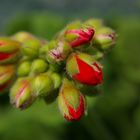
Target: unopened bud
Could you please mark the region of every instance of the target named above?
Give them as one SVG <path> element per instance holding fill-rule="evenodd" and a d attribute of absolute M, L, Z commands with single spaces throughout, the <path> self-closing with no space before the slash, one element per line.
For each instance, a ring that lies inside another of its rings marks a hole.
<path fill-rule="evenodd" d="M 11 63 L 15 61 L 16 61 L 17 58 L 19 54 L 19 52 L 21 45 L 19 42 L 11 40 L 12 39 L 6 38 L 0 38 L 0 63 L 3 63 L 1 64 L 6 63 Z"/>
<path fill-rule="evenodd" d="M 114 45 L 116 42 L 116 35 L 114 31 L 115 30 L 111 30 L 113 29 L 106 27 L 104 27 L 99 30 L 98 31 L 94 37 L 93 40 L 93 45 L 98 46 L 96 47 L 102 50 L 106 50 L 111 48 L 113 44 Z"/>
<path fill-rule="evenodd" d="M 91 26 L 95 29 L 95 33 L 96 35 L 96 31 L 101 28 L 102 28 L 103 24 L 103 21 L 100 19 L 90 19 L 86 21 L 85 20 L 84 24 L 90 26 Z"/>
<path fill-rule="evenodd" d="M 80 46 L 90 42 L 90 41 L 92 38 L 94 34 L 94 29 L 91 27 L 85 27 L 78 29 L 74 29 L 66 30 L 65 34 L 64 35 L 66 40 L 66 42 L 67 40 L 72 48 Z"/>
<path fill-rule="evenodd" d="M 20 62 L 22 63 L 18 66 L 17 73 L 17 74 L 19 77 L 28 76 L 30 72 L 31 68 L 31 62 L 29 61 L 23 61 L 25 62 Z"/>
<path fill-rule="evenodd" d="M 49 50 L 49 46 L 48 43 L 44 43 L 46 44 L 42 45 L 42 47 L 40 47 L 39 52 L 39 57 L 43 59 L 46 59 L 46 55 Z"/>
<path fill-rule="evenodd" d="M 51 76 L 52 79 L 54 84 L 54 89 L 60 88 L 59 87 L 61 84 L 61 80 L 62 80 L 60 75 L 57 73 L 52 73 Z"/>
<path fill-rule="evenodd" d="M 43 73 L 41 74 L 40 74 L 33 79 L 32 86 L 33 91 L 35 96 L 45 96 L 49 95 L 49 94 L 54 88 L 54 84 L 52 79 L 51 78 L 51 77 L 44 73 Z"/>
<path fill-rule="evenodd" d="M 50 42 L 49 46 L 49 50 L 47 54 L 47 60 L 51 63 L 60 62 L 65 60 L 68 55 L 72 50 L 70 46 L 67 42 L 61 41 L 54 41 Z"/>
<path fill-rule="evenodd" d="M 36 38 L 33 36 L 33 35 L 27 32 L 24 31 L 20 31 L 22 32 L 19 32 L 13 35 L 12 38 L 13 39 L 22 43 L 28 40 Z"/>
<path fill-rule="evenodd" d="M 80 82 L 81 83 L 88 85 L 97 85 L 102 83 L 103 77 L 102 70 L 100 66 L 94 59 L 95 58 L 87 54 L 83 53 L 79 53 L 79 54 L 74 53 L 70 55 L 67 61 L 66 68 L 67 71 L 70 76 L 75 80 Z"/>
<path fill-rule="evenodd" d="M 29 59 L 33 59 L 37 57 L 38 57 L 39 51 L 39 49 L 41 45 L 40 41 L 36 39 L 31 39 L 29 40 L 25 40 L 27 41 L 23 42 L 22 47 L 22 51 L 23 55 L 28 57 Z"/>
<path fill-rule="evenodd" d="M 75 121 L 81 118 L 85 111 L 86 107 L 85 99 L 83 95 L 80 92 L 73 84 L 72 82 L 68 81 L 68 79 L 64 79 L 62 86 L 59 93 L 58 100 L 58 104 L 60 111 L 66 120 L 71 121 Z"/>
<path fill-rule="evenodd" d="M 29 107 L 33 102 L 35 100 L 35 96 L 34 96 L 32 91 L 31 84 L 32 79 L 30 78 L 21 78 L 17 80 L 13 86 L 10 91 L 10 101 L 13 106 L 20 109 L 25 109 Z"/>
<path fill-rule="evenodd" d="M 36 59 L 32 62 L 31 67 L 31 75 L 34 74 L 32 75 L 42 73 L 46 71 L 48 68 L 48 63 L 42 59 Z"/>

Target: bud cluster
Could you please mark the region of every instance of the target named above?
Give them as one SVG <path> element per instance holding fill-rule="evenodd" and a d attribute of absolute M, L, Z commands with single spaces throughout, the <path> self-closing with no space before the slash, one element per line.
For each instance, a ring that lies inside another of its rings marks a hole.
<path fill-rule="evenodd" d="M 0 92 L 1 92 L 8 87 L 10 87 L 9 93 L 10 101 L 13 106 L 22 110 L 27 108 L 31 106 L 38 98 L 43 99 L 47 104 L 51 103 L 57 99 L 58 105 L 60 112 L 66 120 L 71 121 L 75 121 L 81 118 L 85 114 L 86 110 L 86 95 L 91 95 L 98 91 L 95 88 L 103 82 L 103 76 L 102 67 L 99 61 L 102 59 L 106 51 L 107 51 L 114 45 L 116 40 L 116 36 L 115 32 L 111 28 L 104 26 L 102 20 L 98 19 L 91 19 L 83 22 L 79 21 L 73 22 L 69 24 L 63 29 L 57 35 L 53 40 L 49 41 L 36 37 L 29 33 L 25 32 L 19 32 L 9 37 L 1 37 L 0 40 Z M 90 91 L 91 93 L 85 94 L 85 91 Z"/>

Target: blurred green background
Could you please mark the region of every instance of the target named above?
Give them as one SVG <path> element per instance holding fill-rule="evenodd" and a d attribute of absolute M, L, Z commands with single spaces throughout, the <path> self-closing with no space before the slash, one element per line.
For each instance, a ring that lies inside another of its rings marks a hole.
<path fill-rule="evenodd" d="M 104 19 L 108 25 L 115 29 L 118 35 L 118 39 L 116 47 L 109 53 L 103 62 L 104 66 L 104 83 L 102 87 L 102 93 L 99 97 L 88 98 L 88 115 L 77 122 L 69 123 L 64 120 L 59 113 L 56 102 L 50 105 L 46 105 L 42 100 L 38 100 L 32 107 L 24 111 L 19 111 L 12 108 L 9 104 L 8 93 L 0 96 L 0 140 L 72 140 L 140 140 L 140 1 L 138 0 L 60 0 L 0 0 L 0 35 L 9 35 L 21 30 L 25 30 L 42 37 L 49 39 L 68 22 L 75 19 L 85 19 L 95 17 Z"/>

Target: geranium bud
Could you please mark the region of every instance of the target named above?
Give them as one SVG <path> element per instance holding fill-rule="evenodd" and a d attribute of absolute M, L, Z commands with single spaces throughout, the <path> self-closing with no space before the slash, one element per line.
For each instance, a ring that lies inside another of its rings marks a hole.
<path fill-rule="evenodd" d="M 34 74 L 32 75 L 42 73 L 46 71 L 48 68 L 48 63 L 42 59 L 36 59 L 32 62 L 31 67 L 31 75 Z"/>
<path fill-rule="evenodd" d="M 81 118 L 84 114 L 86 107 L 85 99 L 83 95 L 80 92 L 74 85 L 72 82 L 67 79 L 64 79 L 64 80 L 60 89 L 58 99 L 58 104 L 60 111 L 66 120 L 71 121 L 75 121 Z"/>
<path fill-rule="evenodd" d="M 94 29 L 91 27 L 83 27 L 85 28 L 76 29 L 72 29 L 66 30 L 64 35 L 66 40 L 70 43 L 70 45 L 72 48 L 77 47 L 81 45 L 83 45 L 89 42 L 90 42 L 90 41 L 92 38 L 94 34 Z"/>
<path fill-rule="evenodd" d="M 70 23 L 66 26 L 65 30 L 78 29 L 82 27 L 82 22 L 80 20 L 76 20 L 76 21 Z"/>
<path fill-rule="evenodd" d="M 104 27 L 102 28 L 96 32 L 96 34 L 93 39 L 93 45 L 97 46 L 99 49 L 104 50 L 110 49 L 112 46 L 113 45 L 116 43 L 116 35 L 114 31 L 115 30 L 111 30 L 113 29 L 106 27 Z"/>
<path fill-rule="evenodd" d="M 45 96 L 49 95 L 50 92 L 54 89 L 54 85 L 53 81 L 50 76 L 49 76 L 45 73 L 41 73 L 43 74 L 40 74 L 33 79 L 32 86 L 33 91 L 35 96 Z"/>
<path fill-rule="evenodd" d="M 40 47 L 39 52 L 39 57 L 43 59 L 46 59 L 46 55 L 49 50 L 49 46 L 48 43 L 46 43 Z"/>
<path fill-rule="evenodd" d="M 72 50 L 72 49 L 68 43 L 63 41 L 61 41 L 55 40 L 57 41 L 53 40 L 55 41 L 51 41 L 49 45 L 49 49 L 47 53 L 47 60 L 51 63 L 60 62 L 64 60 L 65 60 L 68 55 Z"/>
<path fill-rule="evenodd" d="M 59 87 L 61 84 L 61 80 L 62 80 L 60 75 L 57 73 L 52 73 L 51 76 L 52 79 L 54 84 L 54 89 L 60 88 Z"/>
<path fill-rule="evenodd" d="M 29 58 L 29 59 L 33 59 L 38 57 L 39 53 L 39 49 L 41 46 L 41 42 L 37 39 L 28 39 L 30 40 L 25 40 L 27 41 L 23 42 L 22 47 L 22 51 L 23 55 Z"/>
<path fill-rule="evenodd" d="M 31 34 L 27 32 L 23 31 L 19 32 L 18 32 L 12 36 L 12 40 L 13 39 L 22 43 L 26 41 L 31 39 L 35 39 L 35 37 Z"/>
<path fill-rule="evenodd" d="M 92 26 L 95 30 L 96 31 L 101 28 L 102 28 L 103 24 L 103 21 L 100 19 L 92 19 L 94 18 L 90 19 L 84 22 L 85 25 Z M 96 32 L 95 33 L 96 35 Z"/>
<path fill-rule="evenodd" d="M 6 38 L 2 37 L 4 38 L 0 38 L 0 62 L 1 64 L 5 63 L 9 63 L 14 62 L 17 58 L 17 57 L 19 54 L 19 52 L 21 45 L 19 42 L 11 40 L 12 39 Z"/>
<path fill-rule="evenodd" d="M 57 37 L 57 38 L 62 39 L 63 38 L 66 31 L 67 30 L 76 29 L 80 29 L 82 26 L 82 22 L 79 20 L 75 20 L 77 21 L 74 21 L 68 24 L 67 25 L 65 28 L 60 31 Z"/>
<path fill-rule="evenodd" d="M 102 83 L 103 76 L 101 66 L 93 59 L 95 58 L 87 54 L 83 53 L 79 53 L 79 54 L 74 53 L 70 55 L 67 61 L 66 68 L 68 74 L 75 80 L 80 82 L 81 83 L 88 85 L 97 85 Z"/>
<path fill-rule="evenodd" d="M 31 62 L 29 61 L 23 61 L 23 63 L 22 61 L 18 67 L 17 72 L 17 74 L 19 77 L 28 76 L 31 70 Z"/>
<path fill-rule="evenodd" d="M 31 84 L 32 79 L 30 78 L 19 78 L 12 87 L 10 91 L 10 101 L 13 106 L 20 109 L 25 109 L 29 107 L 33 102 L 35 100 L 35 96 L 34 96 L 32 91 Z"/>
<path fill-rule="evenodd" d="M 4 65 L 6 66 L 0 65 L 0 92 L 6 88 L 9 84 L 11 80 L 14 76 L 15 72 L 15 67 L 12 65 Z"/>
<path fill-rule="evenodd" d="M 20 43 L 9 38 L 1 37 L 0 38 L 0 52 L 6 53 L 10 53 L 15 52 L 19 50 L 21 46 L 21 43 Z"/>

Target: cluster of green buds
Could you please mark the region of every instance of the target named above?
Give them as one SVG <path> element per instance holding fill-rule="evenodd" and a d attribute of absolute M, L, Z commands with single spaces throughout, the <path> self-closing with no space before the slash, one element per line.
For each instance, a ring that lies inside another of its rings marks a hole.
<path fill-rule="evenodd" d="M 76 21 L 69 24 L 57 34 L 53 40 L 48 41 L 45 39 L 39 38 L 29 33 L 25 32 L 19 32 L 11 36 L 7 37 L 1 37 L 0 40 L 0 92 L 2 93 L 5 89 L 9 89 L 10 103 L 16 108 L 23 110 L 29 107 L 39 98 L 44 100 L 47 104 L 51 103 L 57 99 L 59 111 L 67 121 L 75 121 L 81 118 L 85 114 L 87 106 L 86 99 L 87 93 L 84 91 L 91 92 L 87 94 L 90 95 L 95 94 L 96 89 L 98 85 L 102 84 L 103 80 L 103 76 L 102 67 L 99 61 L 103 59 L 104 54 L 113 47 L 116 41 L 116 36 L 115 32 L 111 28 L 107 27 L 103 24 L 102 20 L 98 19 L 90 19 L 86 21 Z M 92 88 L 95 90 L 87 90 Z"/>

